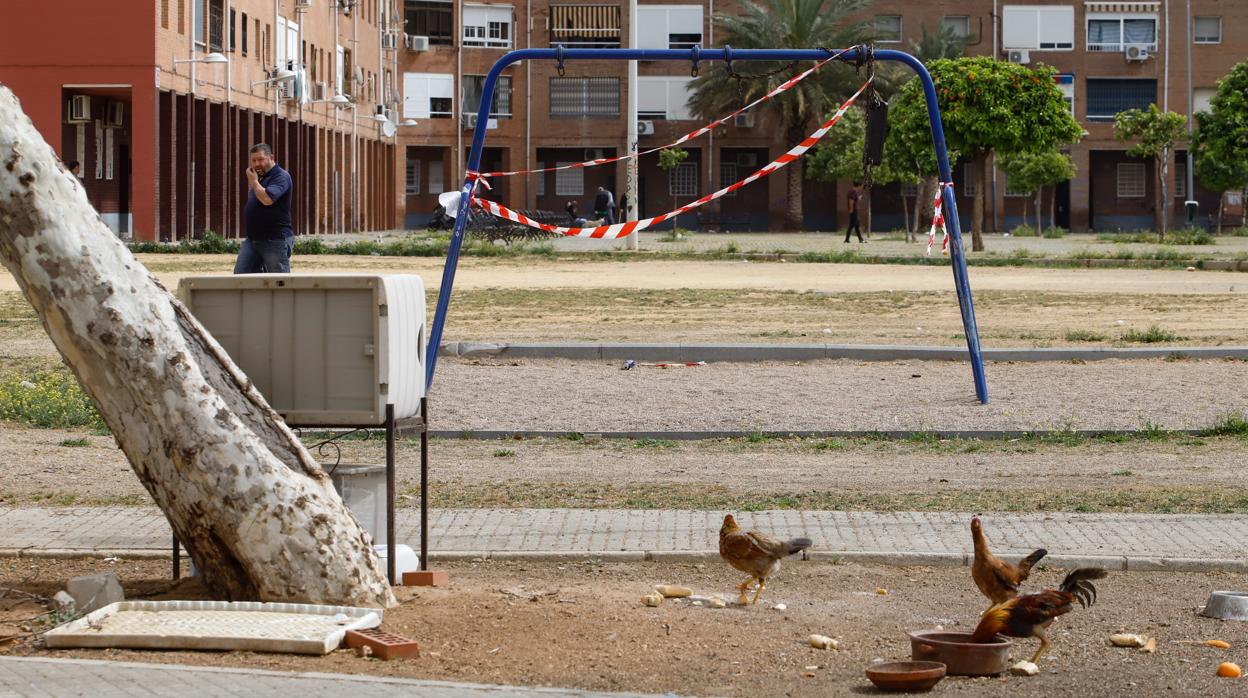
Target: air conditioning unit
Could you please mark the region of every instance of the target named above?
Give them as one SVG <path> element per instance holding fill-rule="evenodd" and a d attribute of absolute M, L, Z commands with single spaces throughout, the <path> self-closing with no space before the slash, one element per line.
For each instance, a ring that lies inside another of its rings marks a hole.
<path fill-rule="evenodd" d="M 327 99 L 327 82 L 320 82 L 314 83 L 312 90 L 312 99 L 315 101 L 323 101 Z"/>
<path fill-rule="evenodd" d="M 738 166 L 748 168 L 757 166 L 757 153 L 749 152 L 747 153 L 739 153 L 736 158 Z"/>
<path fill-rule="evenodd" d="M 1142 61 L 1147 60 L 1150 56 L 1151 45 L 1145 44 L 1127 44 L 1125 47 L 1125 57 L 1127 61 Z"/>
<path fill-rule="evenodd" d="M 734 119 L 734 125 L 739 128 L 753 128 L 755 124 L 754 114 L 747 112 L 745 113 L 737 114 Z"/>
<path fill-rule="evenodd" d="M 394 50 L 398 48 L 398 35 L 392 32 L 382 34 L 382 48 L 388 50 Z"/>
<path fill-rule="evenodd" d="M 297 12 L 302 11 L 306 11 L 312 8 L 312 0 L 295 0 L 295 9 Z"/>
<path fill-rule="evenodd" d="M 637 131 L 638 135 L 653 135 L 655 132 L 654 122 L 649 120 L 639 120 L 637 123 Z"/>
<path fill-rule="evenodd" d="M 298 99 L 298 80 L 288 80 L 282 82 L 276 83 L 277 93 L 277 99 L 285 101 Z"/>
<path fill-rule="evenodd" d="M 122 128 L 124 121 L 125 106 L 122 101 L 108 101 L 106 112 L 105 126 L 111 128 Z"/>
<path fill-rule="evenodd" d="M 68 104 L 68 122 L 73 123 L 83 123 L 91 121 L 90 97 L 86 95 L 72 95 Z"/>
<path fill-rule="evenodd" d="M 604 150 L 600 148 L 585 148 L 583 156 L 585 161 L 602 159 L 605 157 Z"/>
<path fill-rule="evenodd" d="M 1029 50 L 1021 49 L 1013 49 L 1008 51 L 1008 62 L 1019 64 L 1029 64 L 1031 61 Z"/>
<path fill-rule="evenodd" d="M 463 114 L 461 123 L 464 130 L 475 130 L 478 123 L 478 114 Z M 488 118 L 486 125 L 486 130 L 494 130 L 498 128 L 498 120 L 495 118 Z"/>
<path fill-rule="evenodd" d="M 415 52 L 423 52 L 429 50 L 429 36 L 405 35 L 405 45 L 407 50 Z"/>

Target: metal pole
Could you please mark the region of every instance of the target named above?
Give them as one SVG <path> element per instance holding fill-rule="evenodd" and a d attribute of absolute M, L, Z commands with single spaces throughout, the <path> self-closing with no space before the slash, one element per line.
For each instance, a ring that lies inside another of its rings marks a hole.
<path fill-rule="evenodd" d="M 478 111 L 478 123 L 488 120 L 488 111 L 499 75 L 509 65 L 524 60 L 631 60 L 692 61 L 693 51 L 678 49 L 560 49 L 525 49 L 508 52 L 497 61 L 487 74 L 482 91 L 482 101 Z M 947 225 L 951 239 L 951 254 L 954 278 L 971 361 L 977 397 L 981 403 L 988 403 L 988 393 L 954 196 L 951 187 L 944 190 Z M 427 352 L 426 386 L 431 388 L 467 220 L 471 194 L 476 182 L 466 176 L 462 185 L 458 211 L 444 269 Z M 921 62 L 909 54 L 894 50 L 878 50 L 873 53 L 876 60 L 903 62 L 917 73 L 923 86 L 941 180 L 951 183 L 952 177 L 936 93 L 931 76 Z M 782 61 L 821 60 L 828 57 L 827 51 L 814 49 L 745 49 L 731 51 L 733 61 L 763 60 Z M 479 169 L 486 129 L 475 129 L 473 134 L 467 169 L 475 171 Z M 839 61 L 864 65 L 868 57 L 865 48 L 840 54 Z M 722 61 L 726 55 L 724 49 L 703 49 L 700 53 L 701 61 Z"/>
<path fill-rule="evenodd" d="M 396 478 L 395 451 L 395 427 L 394 404 L 387 404 L 385 411 L 386 449 L 386 489 L 387 571 L 388 579 L 391 585 L 396 585 L 396 550 L 395 527 L 395 482 Z"/>
<path fill-rule="evenodd" d="M 176 580 L 180 579 L 180 566 L 181 562 L 180 547 L 180 542 L 175 532 L 172 536 L 172 579 L 176 581 Z"/>
<path fill-rule="evenodd" d="M 420 568 L 423 572 L 428 570 L 428 462 L 428 397 L 422 397 L 420 403 L 420 411 L 422 424 L 420 438 L 421 479 L 420 490 L 420 526 L 421 530 L 420 539 Z"/>
<path fill-rule="evenodd" d="M 629 60 L 627 66 L 627 78 L 628 100 L 626 141 L 628 150 L 632 156 L 626 163 L 626 195 L 629 204 L 624 212 L 627 220 L 637 220 L 638 204 L 637 200 L 638 186 L 638 164 L 637 160 L 638 144 L 638 84 L 637 61 Z M 638 0 L 628 0 L 628 46 L 631 50 L 637 47 L 637 30 Z M 628 250 L 638 251 L 640 232 L 627 237 Z"/>
<path fill-rule="evenodd" d="M 1186 1 L 1186 14 L 1187 36 L 1185 41 L 1186 49 L 1187 110 L 1187 143 L 1185 162 L 1185 194 L 1186 222 L 1188 226 L 1194 225 L 1197 206 L 1194 189 L 1194 161 L 1192 143 L 1193 128 L 1194 94 L 1192 71 L 1192 45 L 1194 38 L 1192 23 L 1191 0 Z"/>

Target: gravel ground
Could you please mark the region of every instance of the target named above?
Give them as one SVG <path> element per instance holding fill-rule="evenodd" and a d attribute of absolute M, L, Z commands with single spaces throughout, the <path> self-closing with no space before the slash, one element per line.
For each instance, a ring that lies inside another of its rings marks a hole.
<path fill-rule="evenodd" d="M 666 370 L 644 367 L 624 372 L 618 363 L 535 360 L 506 362 L 442 358 L 431 393 L 431 424 L 435 429 L 482 430 L 530 429 L 590 432 L 624 430 L 787 430 L 1138 429 L 1150 425 L 1171 429 L 1205 428 L 1227 412 L 1248 410 L 1248 361 L 1102 361 L 1085 363 L 989 363 L 986 368 L 991 403 L 977 404 L 968 363 L 907 361 L 866 364 L 844 360 L 791 364 L 774 362 L 750 364 L 714 363 L 701 367 Z"/>
<path fill-rule="evenodd" d="M 908 632 L 942 626 L 948 629 L 969 627 L 988 603 L 975 590 L 968 570 L 790 562 L 771 578 L 758 606 L 714 610 L 674 601 L 649 609 L 637 601 L 657 583 L 676 583 L 730 599 L 742 576 L 722 563 L 690 564 L 660 563 L 606 564 L 592 562 L 552 564 L 494 562 L 450 565 L 450 589 L 399 588 L 400 605 L 386 611 L 382 629 L 419 640 L 422 653 L 419 659 L 387 662 L 359 659 L 346 650 L 319 657 L 230 652 L 94 650 L 41 650 L 27 640 L 0 649 L 11 654 L 363 674 L 606 690 L 729 696 L 818 696 L 874 693 L 862 672 L 874 659 L 909 660 Z M 1212 589 L 1244 588 L 1248 575 L 1114 573 L 1098 583 L 1098 603 L 1057 619 L 1048 632 L 1053 645 L 1037 677 L 947 678 L 934 690 L 941 695 L 1055 697 L 1190 695 L 1197 696 L 1243 695 L 1244 682 L 1214 677 L 1218 662 L 1248 663 L 1248 625 L 1206 619 L 1194 614 Z M 48 596 L 70 576 L 104 570 L 117 572 L 131 597 L 195 598 L 203 594 L 193 582 L 169 590 L 166 561 L 22 561 L 0 569 L 0 585 Z M 43 610 L 40 605 L 14 597 L 0 600 L 0 636 L 22 632 L 19 624 Z M 1156 655 L 1108 646 L 1108 635 L 1125 630 L 1159 638 Z M 1026 584 L 1029 590 L 1058 584 L 1064 572 L 1043 568 Z M 814 650 L 805 643 L 812 632 L 838 638 L 838 651 Z M 1038 641 L 1015 640 L 1010 661 L 1031 657 Z M 1232 643 L 1229 651 L 1206 647 L 1200 642 L 1214 637 Z"/>

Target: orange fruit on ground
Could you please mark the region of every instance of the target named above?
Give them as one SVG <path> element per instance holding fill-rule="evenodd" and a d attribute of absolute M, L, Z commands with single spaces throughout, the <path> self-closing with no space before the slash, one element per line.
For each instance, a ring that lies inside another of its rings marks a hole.
<path fill-rule="evenodd" d="M 1217 669 L 1217 674 L 1219 677 L 1234 678 L 1238 678 L 1242 676 L 1241 668 L 1237 665 L 1231 662 L 1222 662 Z"/>

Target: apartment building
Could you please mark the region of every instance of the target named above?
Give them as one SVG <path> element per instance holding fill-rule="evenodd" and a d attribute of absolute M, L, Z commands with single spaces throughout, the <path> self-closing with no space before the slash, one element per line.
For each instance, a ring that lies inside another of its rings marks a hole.
<path fill-rule="evenodd" d="M 1152 162 L 1128 157 L 1111 130 L 1114 113 L 1152 103 L 1177 112 L 1206 109 L 1217 79 L 1248 53 L 1248 36 L 1232 29 L 1248 25 L 1248 4 L 1224 0 L 1197 0 L 1185 1 L 1035 0 L 1026 4 L 987 0 L 877 0 L 858 18 L 873 25 L 878 46 L 908 50 L 926 28 L 930 31 L 943 24 L 972 38 L 965 53 L 1058 69 L 1058 83 L 1088 136 L 1070 149 L 1079 175 L 1055 191 L 1057 224 L 1077 230 L 1150 227 L 1154 226 Z M 458 0 L 404 0 L 405 49 L 400 52 L 404 120 L 416 122 L 400 131 L 406 225 L 413 228 L 427 220 L 441 191 L 458 184 L 470 141 L 484 73 L 505 50 L 530 47 L 627 47 L 629 3 L 532 0 L 511 3 Z M 627 74 L 622 62 L 568 63 L 562 76 L 549 61 L 509 67 L 491 110 L 483 165 L 485 169 L 534 169 L 626 152 Z M 657 169 L 657 157 L 643 158 L 639 173 L 639 199 L 643 215 L 653 215 L 735 180 L 789 148 L 768 124 L 747 116 L 685 147 L 691 156 L 669 174 Z M 654 61 L 638 67 L 639 148 L 664 144 L 699 124 L 687 110 L 689 65 Z M 625 175 L 623 164 L 497 180 L 491 196 L 515 206 L 559 211 L 570 198 L 588 202 L 599 185 L 620 192 Z M 638 47 L 673 48 L 717 44 L 712 14 L 734 11 L 730 3 L 662 3 L 638 0 Z M 722 200 L 716 218 L 720 228 L 747 230 L 774 229 L 785 207 L 784 177 L 769 178 Z M 989 227 L 1006 230 L 1021 221 L 1029 196 L 1011 189 L 1002 172 L 982 184 L 972 167 L 962 165 L 956 174 L 962 215 L 968 223 L 971 198 L 979 186 L 987 186 Z M 807 181 L 804 199 L 807 229 L 835 228 L 843 203 L 835 185 Z M 1184 200 L 1199 201 L 1201 222 L 1217 212 L 1218 194 L 1199 187 L 1186 192 L 1185 152 L 1180 151 L 1172 170 L 1175 219 L 1181 219 Z M 873 227 L 884 230 L 902 225 L 900 195 L 914 196 L 911 188 L 879 187 L 874 196 Z M 698 225 L 692 213 L 681 225 Z"/>
<path fill-rule="evenodd" d="M 0 82 L 14 91 L 41 133 L 66 161 L 80 161 L 82 183 L 103 219 L 121 235 L 146 240 L 181 240 L 211 231 L 231 237 L 241 234 L 248 147 L 257 142 L 270 143 L 280 164 L 291 172 L 296 183 L 294 212 L 297 233 L 323 233 L 394 228 L 401 210 L 393 115 L 398 108 L 397 49 L 385 39 L 393 35 L 394 0 L 51 0 L 40 3 L 5 3 L 0 24 Z"/>

